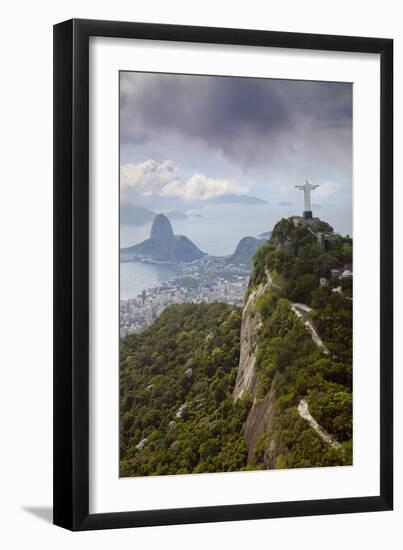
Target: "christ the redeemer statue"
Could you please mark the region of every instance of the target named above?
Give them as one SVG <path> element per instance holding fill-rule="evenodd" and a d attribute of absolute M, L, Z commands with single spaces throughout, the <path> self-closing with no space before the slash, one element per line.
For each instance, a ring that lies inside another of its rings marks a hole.
<path fill-rule="evenodd" d="M 312 190 L 318 187 L 318 185 L 314 185 L 309 182 L 307 179 L 304 185 L 295 185 L 296 188 L 300 190 L 304 191 L 304 207 L 303 218 L 306 219 L 311 219 L 312 217 L 311 203 L 311 199 L 310 195 Z"/>

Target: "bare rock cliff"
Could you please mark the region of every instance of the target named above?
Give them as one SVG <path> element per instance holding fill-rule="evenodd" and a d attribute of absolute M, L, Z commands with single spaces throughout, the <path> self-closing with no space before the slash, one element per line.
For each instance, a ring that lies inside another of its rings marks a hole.
<path fill-rule="evenodd" d="M 244 429 L 246 445 L 248 450 L 247 463 L 249 464 L 253 462 L 255 446 L 260 435 L 269 430 L 273 416 L 273 408 L 274 392 L 270 391 L 263 400 L 259 401 L 255 398 L 245 423 Z M 268 460 L 266 460 L 266 452 L 264 462 L 268 470 L 271 466 Z"/>
<path fill-rule="evenodd" d="M 253 396 L 255 391 L 256 381 L 255 367 L 256 359 L 257 337 L 262 324 L 261 316 L 256 307 L 256 299 L 264 293 L 270 286 L 272 280 L 268 279 L 265 283 L 261 283 L 256 289 L 251 292 L 243 309 L 240 340 L 240 359 L 237 379 L 233 391 L 233 396 L 234 400 L 238 399 L 246 392 Z"/>
<path fill-rule="evenodd" d="M 270 428 L 272 417 L 273 408 L 274 392 L 270 391 L 261 401 L 256 398 L 256 374 L 255 369 L 258 337 L 262 324 L 261 316 L 256 306 L 256 301 L 262 294 L 273 286 L 273 283 L 270 275 L 267 271 L 265 282 L 260 284 L 249 296 L 243 311 L 241 328 L 240 359 L 237 378 L 233 393 L 234 401 L 247 393 L 253 398 L 253 402 L 244 426 L 245 439 L 248 451 L 248 456 L 247 460 L 248 464 L 252 463 L 255 446 L 259 436 Z M 269 468 L 273 467 L 269 460 L 265 461 L 266 467 Z"/>

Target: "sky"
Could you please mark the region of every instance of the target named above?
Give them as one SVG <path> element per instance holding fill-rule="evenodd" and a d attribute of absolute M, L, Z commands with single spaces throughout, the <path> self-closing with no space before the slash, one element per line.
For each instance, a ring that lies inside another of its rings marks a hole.
<path fill-rule="evenodd" d="M 207 203 L 212 199 L 234 193 L 254 196 L 265 200 L 273 208 L 288 208 L 298 214 L 302 212 L 303 196 L 294 186 L 303 184 L 306 179 L 319 186 L 312 194 L 313 209 L 337 210 L 343 226 L 351 228 L 352 176 L 352 83 L 321 82 L 171 74 L 120 72 L 120 138 L 121 198 L 124 202 L 171 208 L 175 205 L 184 208 Z"/>

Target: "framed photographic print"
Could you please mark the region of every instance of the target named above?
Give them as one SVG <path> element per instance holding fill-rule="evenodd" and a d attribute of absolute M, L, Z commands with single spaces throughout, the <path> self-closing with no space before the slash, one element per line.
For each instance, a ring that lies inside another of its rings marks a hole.
<path fill-rule="evenodd" d="M 393 43 L 391 39 L 336 36 L 71 19 L 54 27 L 54 523 L 68 529 L 81 530 L 389 510 L 393 507 L 392 257 L 393 156 Z"/>

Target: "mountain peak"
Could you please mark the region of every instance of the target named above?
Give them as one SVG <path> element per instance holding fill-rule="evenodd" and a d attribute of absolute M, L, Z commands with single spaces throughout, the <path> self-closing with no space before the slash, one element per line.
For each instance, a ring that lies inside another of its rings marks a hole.
<path fill-rule="evenodd" d="M 267 242 L 266 239 L 259 239 L 250 236 L 246 236 L 241 239 L 238 244 L 236 248 L 234 253 L 228 258 L 228 263 L 237 265 L 238 264 L 252 265 L 252 259 L 254 254 L 258 248 Z"/>
<path fill-rule="evenodd" d="M 205 255 L 192 241 L 185 236 L 179 235 L 174 236 L 172 226 L 167 216 L 163 214 L 158 214 L 154 219 L 151 230 L 150 238 L 138 244 L 121 249 L 121 258 L 125 261 L 147 261 L 170 262 L 180 262 L 189 263 L 201 258 Z"/>
<path fill-rule="evenodd" d="M 158 214 L 154 219 L 151 230 L 150 239 L 158 241 L 171 241 L 174 237 L 172 226 L 167 216 L 163 214 Z"/>

